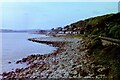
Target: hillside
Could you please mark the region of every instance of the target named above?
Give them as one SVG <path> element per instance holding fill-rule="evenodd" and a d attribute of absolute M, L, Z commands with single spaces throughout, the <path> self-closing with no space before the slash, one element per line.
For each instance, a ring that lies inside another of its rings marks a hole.
<path fill-rule="evenodd" d="M 120 20 L 120 13 L 115 13 L 117 14 L 109 14 L 101 16 L 99 16 L 83 20 L 81 20 L 79 21 L 66 26 L 62 29 L 62 32 L 70 34 L 84 34 L 89 35 L 87 34 L 97 35 L 106 36 L 108 37 L 120 39 L 120 22 L 119 24 Z"/>

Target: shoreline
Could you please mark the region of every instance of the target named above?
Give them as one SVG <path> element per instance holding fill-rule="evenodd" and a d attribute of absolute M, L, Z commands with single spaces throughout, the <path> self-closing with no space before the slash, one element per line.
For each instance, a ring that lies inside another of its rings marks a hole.
<path fill-rule="evenodd" d="M 27 40 L 28 38 L 41 37 L 47 37 L 49 36 L 42 35 L 38 35 L 25 33 L 17 34 L 18 33 L 11 34 L 7 33 L 9 34 L 3 34 L 3 39 L 4 41 L 2 42 L 3 46 L 2 49 L 2 53 L 0 53 L 4 55 L 1 55 L 2 59 L 2 64 L 1 62 L 2 66 L 1 67 L 2 71 L 0 73 L 1 75 L 4 71 L 5 72 L 15 71 L 16 68 L 24 68 L 26 67 L 26 63 L 24 64 L 18 64 L 14 63 L 18 60 L 21 60 L 23 58 L 29 56 L 27 55 L 38 54 L 47 54 L 51 53 L 55 50 L 57 49 L 53 47 L 45 44 L 35 43 L 32 42 Z"/>
<path fill-rule="evenodd" d="M 26 63 L 30 66 L 26 68 L 17 69 L 14 71 L 6 73 L 5 71 L 2 75 L 3 77 L 4 78 L 81 78 L 86 77 L 90 78 L 92 76 L 89 73 L 89 71 L 85 65 L 83 64 L 86 63 L 91 60 L 87 59 L 83 59 L 86 57 L 84 57 L 87 52 L 87 48 L 86 50 L 83 43 L 84 42 L 79 39 L 71 39 L 70 41 L 66 40 L 69 38 L 52 38 L 53 40 L 52 42 L 50 37 L 47 38 L 43 39 L 37 38 L 27 39 L 34 42 L 37 42 L 42 43 L 53 46 L 54 47 L 58 47 L 56 51 L 50 54 L 40 55 L 41 54 L 35 55 L 31 55 L 26 58 L 23 58 L 23 59 L 16 62 L 16 64 Z M 57 40 L 59 41 L 56 41 Z"/>

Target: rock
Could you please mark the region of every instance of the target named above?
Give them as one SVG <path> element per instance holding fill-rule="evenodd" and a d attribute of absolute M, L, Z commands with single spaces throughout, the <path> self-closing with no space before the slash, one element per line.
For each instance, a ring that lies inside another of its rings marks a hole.
<path fill-rule="evenodd" d="M 73 68 L 77 65 L 72 65 L 72 69 Z"/>
<path fill-rule="evenodd" d="M 66 73 L 62 73 L 61 76 L 64 77 L 64 74 Z"/>
<path fill-rule="evenodd" d="M 77 78 L 76 74 L 75 76 L 74 74 L 73 78 Z"/>
<path fill-rule="evenodd" d="M 63 64 L 61 66 L 63 70 L 65 67 L 65 65 Z"/>
<path fill-rule="evenodd" d="M 55 71 L 57 70 L 59 66 L 57 66 L 53 68 Z"/>
<path fill-rule="evenodd" d="M 31 60 L 33 58 L 32 54 L 31 56 L 29 56 L 28 55 L 27 60 Z"/>
<path fill-rule="evenodd" d="M 11 64 L 11 62 L 7 62 L 10 64 Z"/>
<path fill-rule="evenodd" d="M 75 74 L 75 75 L 79 73 L 76 71 L 74 71 L 73 74 Z"/>
<path fill-rule="evenodd" d="M 27 60 L 27 58 L 23 58 L 22 61 L 22 62 L 26 62 Z"/>
<path fill-rule="evenodd" d="M 104 74 L 107 75 L 109 72 L 109 68 L 102 67 L 104 68 L 100 68 L 97 70 L 100 74 Z"/>
<path fill-rule="evenodd" d="M 104 71 L 106 68 L 104 67 L 100 68 L 99 67 L 97 71 L 100 72 Z"/>
<path fill-rule="evenodd" d="M 8 75 L 9 73 L 4 72 L 2 75 L 4 77 Z"/>
<path fill-rule="evenodd" d="M 80 73 L 80 75 L 84 77 L 88 75 L 88 73 L 83 70 L 81 70 Z"/>
<path fill-rule="evenodd" d="M 87 76 L 83 78 L 90 79 L 91 77 L 91 76 Z"/>
<path fill-rule="evenodd" d="M 18 67 L 15 71 L 15 72 L 20 73 L 21 69 L 18 69 Z"/>
<path fill-rule="evenodd" d="M 39 60 L 34 60 L 33 63 L 37 63 L 38 61 Z"/>
<path fill-rule="evenodd" d="M 33 68 L 37 66 L 37 64 L 35 63 L 33 64 L 32 64 L 28 67 L 32 69 Z"/>
<path fill-rule="evenodd" d="M 60 62 L 58 61 L 54 61 L 53 64 L 56 65 Z"/>
<path fill-rule="evenodd" d="M 17 64 L 21 63 L 21 60 L 20 60 L 15 63 Z"/>
<path fill-rule="evenodd" d="M 53 71 L 51 71 L 46 72 L 48 73 L 49 76 L 52 72 Z"/>
<path fill-rule="evenodd" d="M 106 76 L 103 74 L 97 75 L 99 77 L 97 78 L 102 78 Z"/>
<path fill-rule="evenodd" d="M 41 72 L 46 70 L 46 68 L 44 66 L 41 70 Z"/>

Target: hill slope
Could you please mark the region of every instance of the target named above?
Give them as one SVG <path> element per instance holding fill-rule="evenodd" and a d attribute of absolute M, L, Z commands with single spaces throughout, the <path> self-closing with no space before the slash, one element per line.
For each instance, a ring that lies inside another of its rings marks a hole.
<path fill-rule="evenodd" d="M 86 35 L 90 34 L 95 35 L 100 35 L 109 37 L 116 38 L 120 39 L 120 22 L 119 24 L 120 20 L 120 13 L 115 13 L 117 14 L 109 14 L 101 16 L 91 18 L 83 20 L 81 20 L 79 21 L 66 26 L 62 29 L 64 31 L 62 32 L 67 32 L 71 34 L 88 34 Z"/>

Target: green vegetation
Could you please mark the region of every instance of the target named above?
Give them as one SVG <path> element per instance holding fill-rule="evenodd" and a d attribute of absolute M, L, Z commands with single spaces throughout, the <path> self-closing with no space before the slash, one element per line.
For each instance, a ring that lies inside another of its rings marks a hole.
<path fill-rule="evenodd" d="M 86 35 L 90 34 L 95 35 L 100 35 L 108 37 L 120 39 L 120 13 L 116 13 L 118 14 L 109 14 L 101 16 L 96 17 L 83 20 L 76 22 L 66 26 L 67 27 L 62 28 L 65 29 L 63 28 L 67 29 L 66 32 L 69 31 L 76 32 L 78 34 L 88 34 Z"/>
<path fill-rule="evenodd" d="M 95 54 L 99 52 L 99 51 L 103 46 L 102 47 L 102 42 L 100 38 L 96 37 L 92 39 L 91 38 L 91 43 L 89 49 L 89 54 Z M 95 49 L 96 49 L 96 50 L 95 51 Z"/>
<path fill-rule="evenodd" d="M 112 27 L 109 32 L 109 35 L 115 38 L 116 38 L 120 39 L 120 25 L 116 25 Z"/>
<path fill-rule="evenodd" d="M 105 67 L 107 69 L 101 74 L 105 74 L 108 78 L 119 78 L 120 76 L 120 46 L 119 45 L 115 45 L 111 44 L 105 45 L 103 47 L 101 39 L 97 37 L 93 38 L 89 41 L 92 41 L 88 43 L 91 43 L 88 45 L 90 45 L 88 53 L 90 54 L 87 54 L 94 58 L 94 62 L 95 60 L 94 64 L 97 65 L 101 65 Z"/>

